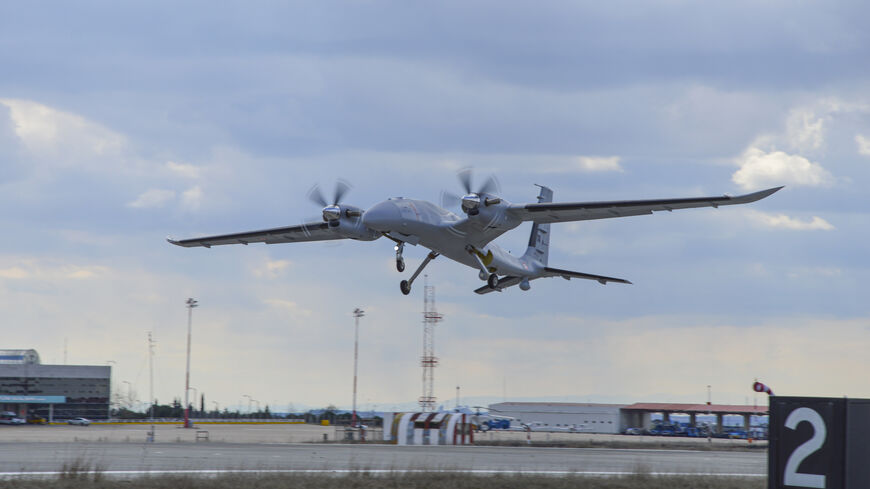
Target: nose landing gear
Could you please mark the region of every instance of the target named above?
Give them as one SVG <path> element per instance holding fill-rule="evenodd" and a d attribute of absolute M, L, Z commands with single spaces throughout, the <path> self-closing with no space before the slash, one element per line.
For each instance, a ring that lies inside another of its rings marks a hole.
<path fill-rule="evenodd" d="M 403 251 L 404 244 L 405 243 L 401 242 L 395 246 L 396 254 L 396 267 L 397 271 L 401 273 L 405 270 L 405 263 L 402 255 Z"/>

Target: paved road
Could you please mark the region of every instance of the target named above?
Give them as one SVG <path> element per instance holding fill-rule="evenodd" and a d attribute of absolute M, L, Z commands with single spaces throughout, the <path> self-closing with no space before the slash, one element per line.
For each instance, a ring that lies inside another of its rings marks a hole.
<path fill-rule="evenodd" d="M 766 457 L 764 453 L 746 452 L 715 452 L 626 449 L 582 449 L 472 446 L 460 447 L 437 446 L 425 447 L 401 447 L 390 445 L 288 444 L 224 443 L 209 442 L 192 443 L 46 442 L 0 443 L 0 473 L 58 471 L 65 465 L 75 463 L 104 471 L 245 470 L 443 470 L 512 471 L 600 473 L 630 473 L 640 470 L 658 473 L 721 474 L 763 476 L 766 472 Z"/>

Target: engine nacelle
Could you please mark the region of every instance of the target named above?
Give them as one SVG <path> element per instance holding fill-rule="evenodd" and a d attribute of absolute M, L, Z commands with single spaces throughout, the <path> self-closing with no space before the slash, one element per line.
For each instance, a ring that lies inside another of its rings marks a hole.
<path fill-rule="evenodd" d="M 361 217 L 365 211 L 357 207 L 343 204 L 335 206 L 329 206 L 324 209 L 324 220 L 328 223 L 331 228 L 335 228 L 338 233 L 347 238 L 366 241 L 370 241 L 382 237 L 380 233 L 365 226 Z"/>
<path fill-rule="evenodd" d="M 519 284 L 519 288 L 524 291 L 528 291 L 530 288 L 530 282 L 527 278 L 523 278 Z"/>

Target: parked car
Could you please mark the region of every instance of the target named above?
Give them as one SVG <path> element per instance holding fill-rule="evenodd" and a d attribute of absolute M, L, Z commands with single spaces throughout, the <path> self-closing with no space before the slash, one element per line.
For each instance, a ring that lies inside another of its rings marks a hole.
<path fill-rule="evenodd" d="M 733 439 L 744 439 L 748 438 L 748 435 L 746 431 L 740 430 L 732 430 L 727 433 L 728 438 Z"/>
<path fill-rule="evenodd" d="M 70 419 L 66 422 L 71 425 L 88 426 L 92 423 L 89 419 L 81 417 L 75 417 L 77 418 Z"/>
<path fill-rule="evenodd" d="M 626 429 L 624 433 L 627 435 L 643 435 L 643 429 L 638 427 L 631 427 Z"/>
<path fill-rule="evenodd" d="M 7 411 L 5 412 L 0 412 L 0 424 L 16 425 L 25 424 L 25 420 L 17 416 L 14 412 Z"/>
<path fill-rule="evenodd" d="M 35 424 L 44 425 L 48 423 L 46 419 L 44 417 L 37 415 L 31 415 L 27 418 L 26 423 L 29 424 Z"/>

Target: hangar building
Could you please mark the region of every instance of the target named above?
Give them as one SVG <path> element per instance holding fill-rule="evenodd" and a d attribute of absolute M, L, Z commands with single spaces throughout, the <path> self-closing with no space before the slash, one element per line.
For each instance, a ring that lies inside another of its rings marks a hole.
<path fill-rule="evenodd" d="M 61 365 L 42 365 L 37 351 L 32 350 L 0 350 L 0 411 L 12 411 L 22 418 L 30 414 L 36 414 L 48 419 L 66 419 L 80 416 L 95 420 L 108 419 L 109 411 L 111 366 Z"/>
<path fill-rule="evenodd" d="M 697 417 L 701 415 L 715 416 L 715 422 L 712 427 L 714 433 L 722 433 L 724 416 L 743 416 L 743 428 L 748 432 L 751 427 L 751 416 L 768 416 L 768 406 L 704 404 L 651 403 L 637 403 L 629 405 L 617 404 L 553 403 L 545 402 L 503 402 L 488 405 L 492 414 L 512 417 L 517 424 L 525 424 L 538 431 L 572 431 L 592 433 L 622 433 L 629 427 L 650 428 L 652 415 L 658 413 L 665 422 L 669 422 L 671 414 L 689 414 L 689 426 L 697 426 Z"/>
<path fill-rule="evenodd" d="M 494 414 L 512 417 L 518 423 L 523 423 L 544 430 L 567 430 L 600 433 L 620 433 L 626 423 L 622 418 L 621 408 L 626 405 L 620 404 L 555 403 L 541 402 L 503 402 L 489 405 L 490 411 Z"/>

